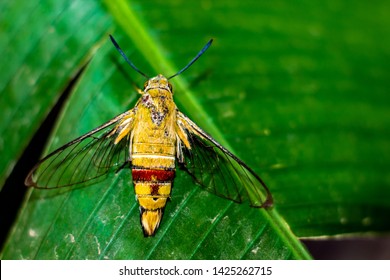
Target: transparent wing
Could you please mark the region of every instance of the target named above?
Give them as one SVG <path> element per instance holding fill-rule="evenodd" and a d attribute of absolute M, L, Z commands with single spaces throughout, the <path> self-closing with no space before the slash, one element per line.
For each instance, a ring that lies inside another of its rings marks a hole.
<path fill-rule="evenodd" d="M 242 161 L 208 135 L 187 117 L 183 114 L 178 112 L 177 122 L 178 136 L 180 140 L 178 156 L 178 160 L 193 178 L 201 187 L 214 194 L 240 203 L 248 199 L 252 207 L 271 207 L 273 202 L 272 196 L 268 188 L 259 176 Z"/>
<path fill-rule="evenodd" d="M 111 171 L 121 169 L 129 160 L 129 141 L 134 111 L 129 111 L 120 115 L 99 127 L 57 149 L 38 162 L 29 173 L 25 180 L 25 185 L 39 188 L 56 188 L 70 186 L 100 178 Z M 114 142 L 120 139 L 118 143 Z"/>

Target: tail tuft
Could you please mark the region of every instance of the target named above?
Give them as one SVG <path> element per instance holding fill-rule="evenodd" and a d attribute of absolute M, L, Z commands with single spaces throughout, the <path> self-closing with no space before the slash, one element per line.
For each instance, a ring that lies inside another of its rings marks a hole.
<path fill-rule="evenodd" d="M 140 217 L 144 235 L 145 237 L 154 236 L 155 233 L 158 228 L 163 215 L 163 208 L 159 208 L 152 210 L 148 210 L 142 207 L 140 207 Z"/>

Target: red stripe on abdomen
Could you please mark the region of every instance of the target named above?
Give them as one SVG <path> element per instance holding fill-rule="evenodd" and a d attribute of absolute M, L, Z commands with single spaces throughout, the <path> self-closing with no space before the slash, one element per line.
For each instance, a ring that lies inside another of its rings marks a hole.
<path fill-rule="evenodd" d="M 175 176 L 175 171 L 173 170 L 162 170 L 142 169 L 132 169 L 132 173 L 133 181 L 157 181 L 161 182 L 168 181 L 173 181 L 173 180 Z"/>

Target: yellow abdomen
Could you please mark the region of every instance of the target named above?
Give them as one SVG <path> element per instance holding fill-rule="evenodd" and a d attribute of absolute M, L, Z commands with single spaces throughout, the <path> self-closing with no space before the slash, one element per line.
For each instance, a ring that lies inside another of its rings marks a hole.
<path fill-rule="evenodd" d="M 169 115 L 165 115 L 159 123 L 153 122 L 151 113 L 147 108 L 141 107 L 139 116 L 143 117 L 138 121 L 131 148 L 132 174 L 136 197 L 140 206 L 140 217 L 143 230 L 145 236 L 153 236 L 161 221 L 166 203 L 170 197 L 175 170 L 176 139 L 171 130 L 173 121 Z"/>

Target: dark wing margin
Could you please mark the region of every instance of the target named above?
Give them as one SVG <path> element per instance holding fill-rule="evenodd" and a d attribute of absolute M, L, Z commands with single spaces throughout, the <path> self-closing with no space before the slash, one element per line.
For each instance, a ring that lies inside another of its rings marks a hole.
<path fill-rule="evenodd" d="M 179 111 L 177 117 L 177 129 L 179 141 L 178 152 L 178 160 L 184 168 L 202 188 L 218 196 L 226 198 L 239 203 L 248 200 L 252 207 L 265 208 L 271 207 L 273 203 L 273 198 L 268 188 L 261 178 L 248 166 L 201 129 L 187 117 Z"/>
<path fill-rule="evenodd" d="M 25 179 L 25 185 L 31 187 L 46 189 L 57 188 L 71 186 L 95 180 L 111 172 L 122 168 L 125 163 L 129 161 L 129 144 L 130 132 L 132 124 L 134 112 L 130 110 L 118 116 L 104 124 L 64 145 L 51 153 L 39 161 L 32 169 Z M 125 136 L 121 135 L 121 141 L 115 144 L 115 141 L 120 133 L 127 132 Z"/>

